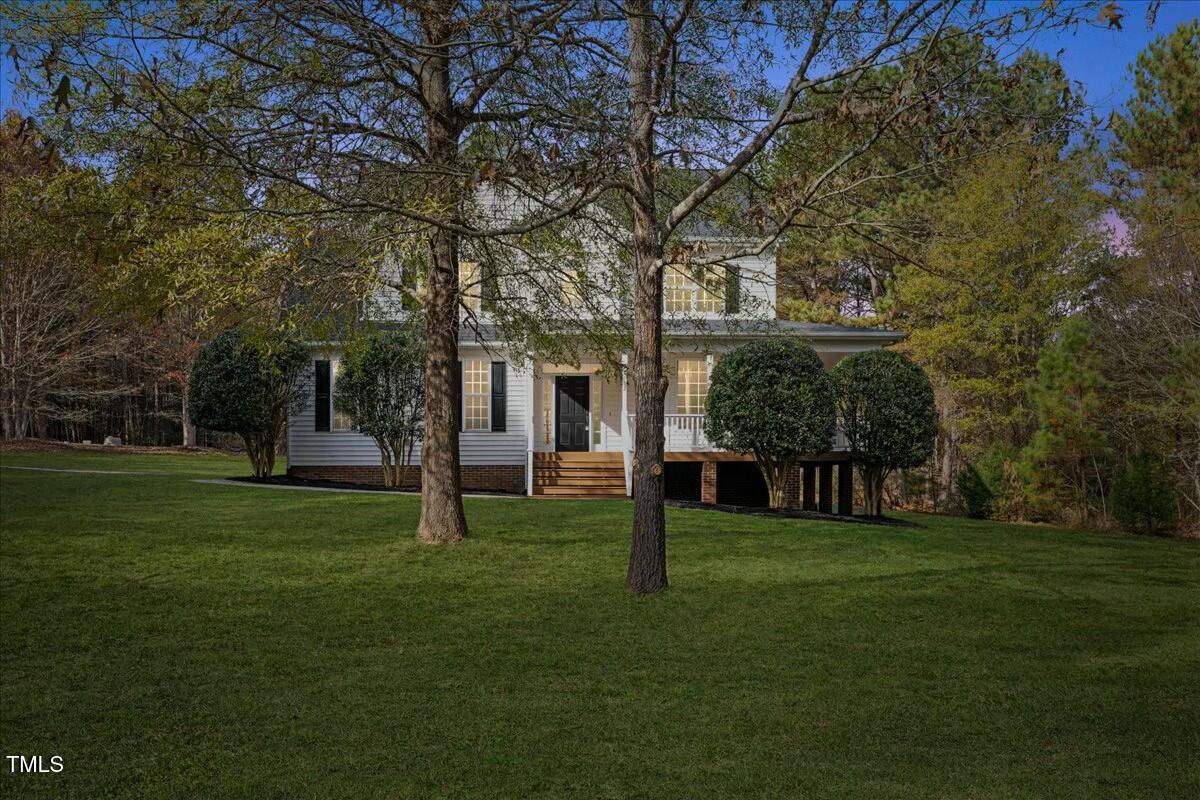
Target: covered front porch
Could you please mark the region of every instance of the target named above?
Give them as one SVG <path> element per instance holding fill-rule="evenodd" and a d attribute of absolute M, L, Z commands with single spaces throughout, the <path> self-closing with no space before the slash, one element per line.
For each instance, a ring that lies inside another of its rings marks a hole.
<path fill-rule="evenodd" d="M 541 496 L 606 497 L 631 495 L 633 437 L 639 421 L 625 369 L 615 369 L 597 360 L 583 360 L 578 365 L 537 362 L 528 374 L 531 417 L 526 468 L 528 494 Z M 716 503 L 720 475 L 728 473 L 727 484 L 737 481 L 733 474 L 745 467 L 720 467 L 734 462 L 754 467 L 751 457 L 722 451 L 711 444 L 704 432 L 704 409 L 712 368 L 719 354 L 683 351 L 664 354 L 664 369 L 668 382 L 662 425 L 666 458 L 669 473 L 682 474 L 700 469 L 701 501 Z M 836 492 L 831 477 L 824 480 L 821 464 L 841 463 L 846 444 L 839 431 L 829 453 L 815 459 L 798 480 L 809 489 L 797 491 L 797 506 L 825 511 Z M 837 492 L 839 509 L 848 506 L 840 476 Z"/>
<path fill-rule="evenodd" d="M 619 370 L 595 361 L 584 360 L 578 365 L 565 365 L 542 362 L 535 364 L 529 378 L 532 415 L 529 450 L 534 453 L 590 452 L 624 452 L 631 449 L 637 417 L 634 399 L 623 369 Z M 668 411 L 663 418 L 665 447 L 668 452 L 700 452 L 713 450 L 704 433 L 704 407 L 714 356 L 709 354 L 672 353 L 664 355 L 664 370 L 669 381 L 664 405 Z"/>

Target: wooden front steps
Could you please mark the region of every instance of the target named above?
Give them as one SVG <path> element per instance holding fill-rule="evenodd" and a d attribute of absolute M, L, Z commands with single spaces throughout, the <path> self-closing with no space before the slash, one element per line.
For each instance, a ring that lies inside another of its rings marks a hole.
<path fill-rule="evenodd" d="M 595 498 L 608 497 L 621 498 L 626 497 L 623 458 L 621 453 L 605 452 L 565 452 L 561 453 L 534 453 L 533 493 L 536 496 L 580 498 Z"/>

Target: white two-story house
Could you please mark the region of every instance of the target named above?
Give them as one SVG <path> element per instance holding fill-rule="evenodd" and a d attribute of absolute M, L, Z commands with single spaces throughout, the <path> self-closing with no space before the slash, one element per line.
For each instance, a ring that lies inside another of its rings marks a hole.
<path fill-rule="evenodd" d="M 461 379 L 460 449 L 464 489 L 548 497 L 626 497 L 630 492 L 631 451 L 638 414 L 622 364 L 581 354 L 576 363 L 558 363 L 548 358 L 516 359 L 487 320 L 478 293 L 464 288 L 464 319 L 469 314 L 474 324 L 462 327 L 459 346 Z M 727 351 L 760 337 L 795 336 L 813 345 L 828 369 L 846 354 L 896 343 L 903 335 L 887 330 L 775 320 L 776 289 L 775 258 L 770 252 L 699 271 L 668 267 L 664 279 L 664 368 L 669 380 L 664 423 L 667 497 L 706 502 L 766 504 L 766 488 L 750 455 L 724 452 L 712 447 L 704 435 L 705 402 L 713 366 Z M 382 478 L 376 446 L 335 411 L 339 350 L 335 345 L 315 349 L 312 401 L 288 421 L 288 474 L 298 478 L 380 483 Z M 798 470 L 788 495 L 792 505 L 813 510 L 851 512 L 853 476 L 839 441 L 833 441 L 827 453 L 815 455 Z M 459 281 L 465 287 L 478 285 L 477 266 L 464 260 Z M 418 444 L 412 464 L 421 463 Z"/>

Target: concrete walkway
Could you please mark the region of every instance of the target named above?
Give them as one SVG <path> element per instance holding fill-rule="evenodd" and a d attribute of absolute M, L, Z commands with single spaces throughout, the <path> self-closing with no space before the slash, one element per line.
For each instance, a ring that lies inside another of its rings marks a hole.
<path fill-rule="evenodd" d="M 116 475 L 168 476 L 175 474 L 167 472 L 143 471 L 101 470 L 89 469 L 64 469 L 6 465 L 0 465 L 0 469 L 62 473 L 89 474 Z"/>

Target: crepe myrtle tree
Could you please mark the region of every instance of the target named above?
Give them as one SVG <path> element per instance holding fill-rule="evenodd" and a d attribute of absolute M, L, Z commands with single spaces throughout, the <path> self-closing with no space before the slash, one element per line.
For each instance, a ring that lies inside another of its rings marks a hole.
<path fill-rule="evenodd" d="M 400 329 L 373 332 L 350 346 L 343 355 L 337 380 L 334 402 L 337 410 L 349 417 L 355 429 L 371 437 L 379 450 L 385 486 L 402 486 L 406 479 L 414 445 L 422 437 L 424 401 L 423 369 L 425 356 L 422 340 L 414 328 L 405 327 Z"/>
<path fill-rule="evenodd" d="M 938 420 L 931 383 L 922 370 L 897 351 L 875 350 L 853 354 L 839 361 L 831 373 L 836 386 L 838 412 L 853 460 L 863 482 L 867 515 L 882 516 L 883 483 L 893 470 L 919 466 L 932 455 L 938 430 Z"/>
<path fill-rule="evenodd" d="M 771 508 L 781 508 L 788 475 L 801 455 L 822 453 L 829 449 L 836 428 L 836 394 L 832 380 L 812 346 L 793 339 L 776 339 L 745 344 L 719 360 L 713 370 L 706 405 L 705 433 L 715 445 L 724 449 L 752 454 L 767 484 Z"/>
<path fill-rule="evenodd" d="M 282 437 L 289 414 L 300 410 L 306 400 L 311 361 L 305 348 L 292 338 L 273 332 L 251 332 L 235 329 L 220 334 L 201 348 L 190 377 L 189 390 L 191 401 L 189 411 L 192 423 L 201 427 L 239 435 L 244 442 L 256 479 L 270 478 L 273 470 L 277 445 Z"/>

